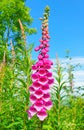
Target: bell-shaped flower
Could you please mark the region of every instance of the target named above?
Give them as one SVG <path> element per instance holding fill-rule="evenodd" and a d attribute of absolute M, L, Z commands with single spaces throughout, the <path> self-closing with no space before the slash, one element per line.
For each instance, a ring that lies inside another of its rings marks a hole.
<path fill-rule="evenodd" d="M 30 94 L 35 92 L 35 90 L 33 86 L 30 86 L 29 88 Z"/>
<path fill-rule="evenodd" d="M 38 79 L 38 75 L 39 74 L 35 73 L 31 75 L 32 81 L 36 81 Z"/>
<path fill-rule="evenodd" d="M 41 49 L 45 46 L 42 44 L 39 46 L 40 48 Z"/>
<path fill-rule="evenodd" d="M 48 110 L 50 110 L 52 107 L 53 106 L 52 101 L 49 101 L 45 102 L 45 108 Z"/>
<path fill-rule="evenodd" d="M 38 41 L 42 43 L 44 41 L 41 39 Z"/>
<path fill-rule="evenodd" d="M 45 68 L 41 68 L 38 70 L 38 74 L 41 76 L 45 75 L 46 73 L 46 72 Z"/>
<path fill-rule="evenodd" d="M 43 93 L 41 89 L 37 89 L 39 90 L 36 90 L 34 95 L 35 95 L 37 99 L 41 98 L 43 95 Z"/>
<path fill-rule="evenodd" d="M 42 49 L 42 53 L 45 54 L 48 52 L 44 49 Z"/>
<path fill-rule="evenodd" d="M 43 106 L 43 101 L 44 100 L 40 99 L 36 101 L 34 105 L 34 108 L 38 111 L 39 111 L 43 108 L 44 104 Z"/>
<path fill-rule="evenodd" d="M 33 50 L 38 51 L 40 50 L 40 49 L 39 45 L 38 47 L 37 47 Z"/>
<path fill-rule="evenodd" d="M 48 93 L 50 90 L 49 85 L 47 84 L 45 84 L 41 86 L 41 88 L 44 94 Z"/>
<path fill-rule="evenodd" d="M 45 109 L 41 109 L 37 114 L 37 117 L 42 121 L 47 117 L 47 113 Z"/>
<path fill-rule="evenodd" d="M 47 65 L 49 64 L 45 65 L 45 69 L 49 70 L 50 68 L 51 70 L 51 65 Z"/>
<path fill-rule="evenodd" d="M 48 80 L 48 84 L 51 85 L 54 83 L 54 79 L 53 78 Z"/>
<path fill-rule="evenodd" d="M 37 113 L 37 110 L 34 108 L 34 106 L 30 106 L 29 110 L 28 111 L 29 111 L 29 114 L 31 114 L 31 116 L 34 116 Z M 30 115 L 29 116 L 30 116 Z"/>
<path fill-rule="evenodd" d="M 49 51 L 48 47 L 45 48 L 46 52 L 50 52 Z"/>
<path fill-rule="evenodd" d="M 48 71 L 46 74 L 46 76 L 49 78 L 47 79 L 51 79 L 52 75 L 52 73 Z"/>
<path fill-rule="evenodd" d="M 34 81 L 36 82 L 33 82 L 33 86 L 35 90 L 38 90 L 39 89 L 41 85 L 40 84 L 38 81 Z"/>
<path fill-rule="evenodd" d="M 30 100 L 33 105 L 35 103 L 37 99 L 35 95 L 33 94 L 30 95 Z"/>
<path fill-rule="evenodd" d="M 48 102 L 50 99 L 50 95 L 51 94 L 47 93 L 43 95 L 42 99 L 46 102 Z"/>
<path fill-rule="evenodd" d="M 49 58 L 49 55 L 47 54 L 44 55 L 45 58 Z"/>
<path fill-rule="evenodd" d="M 46 45 L 47 41 L 45 40 L 44 39 L 43 44 Z"/>
<path fill-rule="evenodd" d="M 33 70 L 37 70 L 37 65 L 33 65 L 31 69 Z"/>
<path fill-rule="evenodd" d="M 43 58 L 41 54 L 39 54 L 38 57 L 39 60 L 43 60 L 41 59 Z"/>
<path fill-rule="evenodd" d="M 48 81 L 47 77 L 45 76 L 40 76 L 38 82 L 42 85 L 46 84 Z"/>
<path fill-rule="evenodd" d="M 42 60 L 39 60 L 37 63 L 38 68 L 40 65 L 40 67 L 44 65 Z"/>
<path fill-rule="evenodd" d="M 28 119 L 30 120 L 32 117 L 31 112 L 30 114 L 29 110 L 25 111 L 28 113 Z"/>

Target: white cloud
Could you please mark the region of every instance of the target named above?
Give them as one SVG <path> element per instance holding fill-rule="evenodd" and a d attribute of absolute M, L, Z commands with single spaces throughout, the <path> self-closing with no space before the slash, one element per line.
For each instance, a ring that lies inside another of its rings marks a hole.
<path fill-rule="evenodd" d="M 79 70 L 74 72 L 73 71 L 75 78 L 79 79 L 79 77 L 81 81 L 83 79 L 84 82 L 84 70 Z"/>
<path fill-rule="evenodd" d="M 84 57 L 75 57 L 72 59 L 72 63 L 76 64 L 81 63 L 79 64 L 84 65 Z"/>
<path fill-rule="evenodd" d="M 79 64 L 84 65 L 84 57 L 74 57 L 70 60 L 66 58 L 59 58 L 59 60 L 61 63 L 65 63 L 69 62 L 75 65 L 75 64 Z M 56 61 L 56 59 L 51 59 L 53 62 L 54 64 Z"/>
<path fill-rule="evenodd" d="M 76 82 L 74 82 L 74 86 L 79 87 L 80 86 L 84 86 L 84 82 L 78 81 Z"/>
<path fill-rule="evenodd" d="M 74 57 L 70 60 L 69 60 L 65 58 L 59 58 L 59 60 L 62 64 L 63 62 L 63 67 L 64 67 L 68 66 L 65 64 L 69 63 L 73 65 L 75 65 L 79 64 L 83 67 L 78 67 L 78 69 L 76 69 L 73 73 L 75 78 L 74 81 L 74 85 L 77 86 L 84 86 L 84 57 Z M 54 62 L 52 63 L 56 63 L 56 59 L 50 59 Z M 67 78 L 67 73 L 66 76 Z"/>

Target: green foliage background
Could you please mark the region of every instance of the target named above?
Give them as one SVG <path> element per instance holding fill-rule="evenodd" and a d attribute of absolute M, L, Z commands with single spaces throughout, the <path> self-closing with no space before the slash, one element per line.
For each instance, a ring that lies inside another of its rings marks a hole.
<path fill-rule="evenodd" d="M 0 3 L 0 130 L 53 130 L 84 130 L 84 95 L 74 96 L 73 87 L 73 78 L 74 80 L 73 72 L 75 67 L 68 63 L 66 69 L 62 67 L 62 66 L 59 62 L 58 58 L 57 58 L 55 67 L 54 67 L 53 71 L 55 80 L 55 84 L 52 86 L 51 91 L 51 96 L 53 103 L 53 107 L 48 113 L 48 117 L 44 122 L 40 122 L 36 116 L 29 120 L 26 111 L 28 109 L 29 103 L 29 91 L 28 89 L 31 84 L 31 67 L 34 62 L 31 57 L 32 50 L 33 46 L 33 44 L 29 44 L 29 46 L 26 42 L 26 36 L 30 35 L 31 34 L 36 33 L 36 29 L 32 28 L 31 28 L 30 24 L 31 26 L 33 20 L 30 15 L 30 10 L 29 8 L 25 6 L 24 0 L 1 0 Z M 64 79 L 64 74 L 65 70 L 67 72 L 68 76 L 67 80 Z M 83 92 L 84 90 L 83 86 L 78 86 L 78 90 L 75 90 L 79 92 L 79 87 Z M 19 18 L 22 24 L 21 26 L 19 22 Z"/>

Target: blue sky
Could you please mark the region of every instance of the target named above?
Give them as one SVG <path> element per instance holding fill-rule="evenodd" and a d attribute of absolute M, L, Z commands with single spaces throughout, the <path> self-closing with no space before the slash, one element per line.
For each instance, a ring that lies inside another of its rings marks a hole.
<path fill-rule="evenodd" d="M 48 5 L 50 6 L 50 10 L 49 25 L 49 30 L 51 38 L 50 43 L 50 50 L 49 55 L 50 53 L 50 58 L 55 58 L 57 53 L 59 56 L 64 58 L 66 54 L 66 51 L 67 49 L 70 50 L 70 55 L 73 57 L 84 57 L 84 0 L 26 0 L 26 5 L 31 8 L 30 14 L 34 19 L 34 23 L 33 21 L 32 27 L 35 27 L 37 30 L 37 34 L 35 35 L 29 36 L 28 41 L 29 43 L 32 42 L 34 43 L 34 47 L 38 46 L 40 43 L 39 44 L 39 40 L 41 37 L 41 31 L 40 26 L 41 28 L 41 23 L 39 19 L 42 16 L 45 6 Z M 37 55 L 37 54 L 33 49 L 32 57 L 36 59 Z"/>
<path fill-rule="evenodd" d="M 70 55 L 72 58 L 72 62 L 70 62 L 74 65 L 76 65 L 79 63 L 81 64 L 81 68 L 78 67 L 78 69 L 74 71 L 74 77 L 75 75 L 74 84 L 76 86 L 83 86 L 84 84 L 84 0 L 26 0 L 26 5 L 31 8 L 30 14 L 34 19 L 34 23 L 33 21 L 32 27 L 35 27 L 37 30 L 37 34 L 28 37 L 28 41 L 29 43 L 33 42 L 34 43 L 34 47 L 38 46 L 40 43 L 39 44 L 39 40 L 41 37 L 41 31 L 40 26 L 41 28 L 41 21 L 38 19 L 42 16 L 45 6 L 48 5 L 50 6 L 50 10 L 49 25 L 49 30 L 51 38 L 50 43 L 50 50 L 49 55 L 50 53 L 50 58 L 55 62 L 56 55 L 57 53 L 60 59 L 60 62 L 62 62 L 66 63 L 65 54 L 66 56 L 66 50 L 70 50 Z M 33 49 L 32 53 L 32 57 L 33 59 L 37 59 L 37 55 L 39 55 Z"/>

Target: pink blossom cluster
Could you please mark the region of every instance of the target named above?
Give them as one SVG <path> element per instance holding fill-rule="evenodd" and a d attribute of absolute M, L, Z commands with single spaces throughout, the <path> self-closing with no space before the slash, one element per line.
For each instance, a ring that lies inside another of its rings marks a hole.
<path fill-rule="evenodd" d="M 52 72 L 50 72 L 51 66 L 53 65 L 52 61 L 49 60 L 49 55 L 47 53 L 49 50 L 49 44 L 48 44 L 50 37 L 49 38 L 48 25 L 48 19 L 44 19 L 43 21 L 42 28 L 42 39 L 40 41 L 40 45 L 34 49 L 36 50 L 34 51 L 40 51 L 39 55 L 38 56 L 38 60 L 32 67 L 33 74 L 31 76 L 32 82 L 33 82 L 31 86 L 29 87 L 30 95 L 30 100 L 31 104 L 32 104 L 28 110 L 27 109 L 29 119 L 30 119 L 36 114 L 38 118 L 42 121 L 47 117 L 47 110 L 50 110 L 52 106 L 53 105 L 51 100 L 50 97 L 50 88 L 54 82 L 53 75 L 52 77 Z"/>

